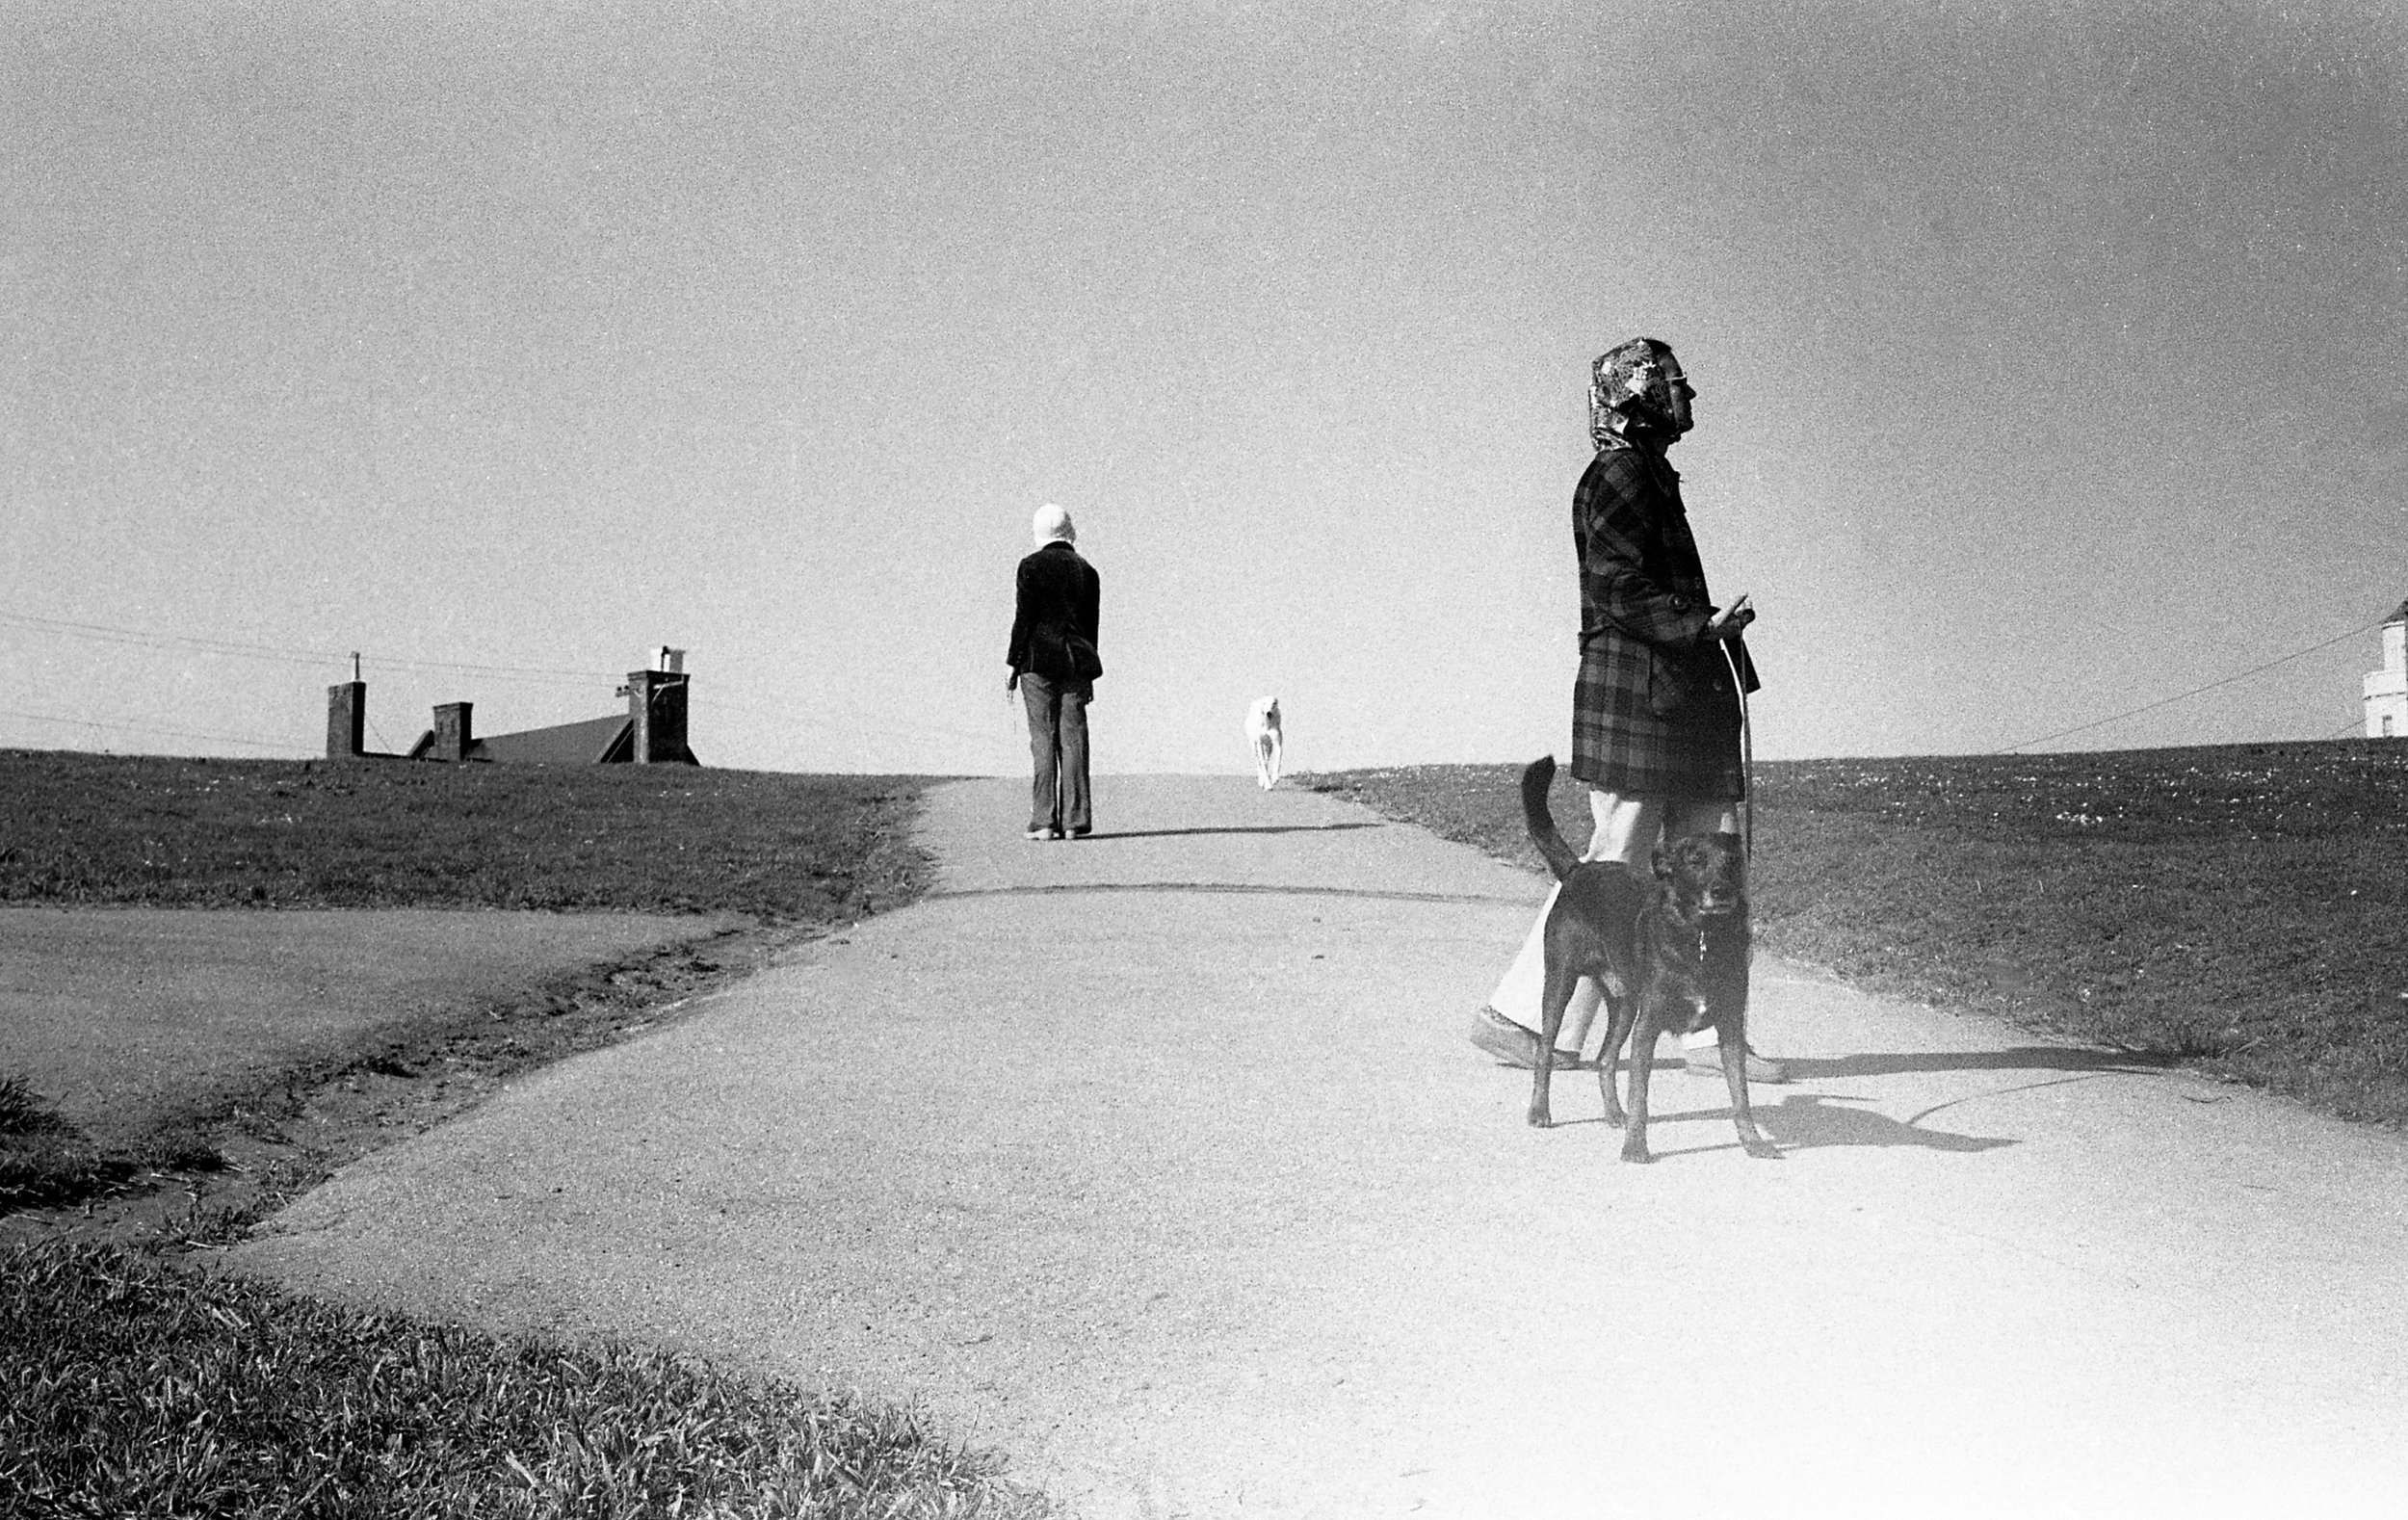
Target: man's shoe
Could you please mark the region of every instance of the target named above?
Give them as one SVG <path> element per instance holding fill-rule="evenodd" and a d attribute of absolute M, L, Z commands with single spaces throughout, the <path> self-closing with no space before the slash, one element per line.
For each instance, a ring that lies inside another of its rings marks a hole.
<path fill-rule="evenodd" d="M 1086 838 L 1092 831 L 1091 826 L 1080 826 L 1069 830 L 1070 838 Z"/>
<path fill-rule="evenodd" d="M 1750 1048 L 1745 1057 L 1745 1075 L 1750 1084 L 1784 1085 L 1790 1080 L 1785 1067 L 1778 1061 L 1759 1055 Z M 1723 1068 L 1718 1047 L 1707 1047 L 1684 1051 L 1685 1068 L 1689 1074 L 1716 1078 L 1722 1077 Z"/>
<path fill-rule="evenodd" d="M 1538 1061 L 1539 1039 L 1534 1033 L 1483 1007 L 1476 1017 L 1469 1036 L 1475 1046 L 1503 1063 L 1524 1069 L 1532 1069 Z M 1576 1054 L 1557 1049 L 1553 1055 L 1554 1070 L 1580 1069 L 1584 1064 Z"/>
<path fill-rule="evenodd" d="M 1063 837 L 1060 831 L 1043 828 L 1031 828 L 1023 835 L 1027 840 L 1034 842 L 1057 841 Z"/>

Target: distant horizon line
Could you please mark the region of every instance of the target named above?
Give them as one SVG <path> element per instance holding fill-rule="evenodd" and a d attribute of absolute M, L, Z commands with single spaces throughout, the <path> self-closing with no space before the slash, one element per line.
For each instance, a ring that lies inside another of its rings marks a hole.
<path fill-rule="evenodd" d="M 2034 751 L 2005 750 L 1931 751 L 1795 756 L 1753 761 L 1756 770 L 1805 765 L 1917 761 L 2036 760 L 2066 757 L 2290 747 L 2335 745 L 2398 745 L 2408 753 L 2408 736 L 2336 735 L 2308 738 L 2262 739 Z M 70 755 L 93 758 L 247 765 L 451 765 L 519 770 L 649 770 L 666 768 L 476 760 L 455 762 L 415 759 L 404 754 L 376 753 L 334 760 L 322 753 L 244 755 L 132 750 L 85 749 L 63 747 L 0 743 L 0 755 Z M 780 775 L 899 776 L 940 781 L 1021 778 L 1018 770 L 915 770 L 870 766 L 851 767 L 784 768 L 706 764 L 673 769 Z M 1520 768 L 1537 756 L 1487 760 L 1400 761 L 1290 770 L 1286 779 L 1397 770 Z M 1167 777 L 1252 779 L 1255 773 L 1241 764 L 1226 767 L 1097 769 L 1094 775 L 1128 778 Z"/>

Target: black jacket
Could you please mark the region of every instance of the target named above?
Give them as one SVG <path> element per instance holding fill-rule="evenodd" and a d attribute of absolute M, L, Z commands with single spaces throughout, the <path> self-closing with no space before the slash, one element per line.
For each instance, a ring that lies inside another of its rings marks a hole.
<path fill-rule="evenodd" d="M 1068 543 L 1057 540 L 1026 556 L 1018 564 L 1016 609 L 1007 658 L 1013 671 L 1064 681 L 1077 679 L 1068 660 L 1067 636 L 1075 632 L 1096 645 L 1101 577 Z"/>

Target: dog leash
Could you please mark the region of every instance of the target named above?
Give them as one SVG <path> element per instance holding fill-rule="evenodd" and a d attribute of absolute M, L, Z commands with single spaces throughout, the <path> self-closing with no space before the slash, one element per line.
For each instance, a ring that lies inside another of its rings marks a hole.
<path fill-rule="evenodd" d="M 1745 676 L 1732 643 L 1725 642 L 1722 650 L 1733 676 L 1735 688 L 1738 692 L 1741 715 L 1742 765 L 1742 796 L 1741 799 L 1741 815 L 1743 853 L 1752 864 L 1755 784 L 1753 776 L 1752 730 Z"/>
<path fill-rule="evenodd" d="M 1752 880 L 1753 828 L 1755 791 L 1753 770 L 1752 726 L 1745 675 L 1733 645 L 1727 642 L 1722 646 L 1726 661 L 1732 670 L 1735 687 L 1739 694 L 1741 717 L 1742 761 L 1742 794 L 1741 804 L 1742 849 L 1747 877 Z M 1753 938 L 1752 928 L 1744 942 L 1745 968 L 1752 980 Z M 1701 957 L 1705 948 L 1701 938 Z"/>

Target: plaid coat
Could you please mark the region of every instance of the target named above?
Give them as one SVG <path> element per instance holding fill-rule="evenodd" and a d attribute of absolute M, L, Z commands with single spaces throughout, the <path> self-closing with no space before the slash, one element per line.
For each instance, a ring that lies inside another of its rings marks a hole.
<path fill-rule="evenodd" d="M 1582 660 L 1575 692 L 1572 775 L 1592 787 L 1622 794 L 1686 800 L 1736 801 L 1745 791 L 1740 751 L 1741 699 L 1721 647 L 1702 634 L 1714 610 L 1679 492 L 1679 476 L 1658 452 L 1609 437 L 1575 488 L 1573 521 L 1582 602 Z M 1742 644 L 1733 643 L 1750 692 L 1759 686 Z"/>

